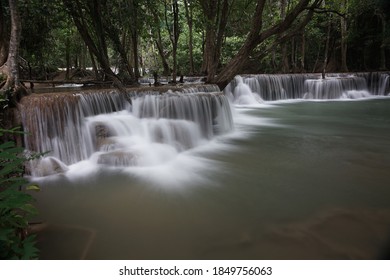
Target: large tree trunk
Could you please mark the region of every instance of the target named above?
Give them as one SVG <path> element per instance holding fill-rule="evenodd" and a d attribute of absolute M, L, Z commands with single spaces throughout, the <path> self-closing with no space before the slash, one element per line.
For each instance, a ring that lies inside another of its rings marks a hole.
<path fill-rule="evenodd" d="M 203 11 L 205 15 L 206 27 L 206 36 L 204 53 L 203 57 L 202 72 L 207 75 L 207 80 L 210 81 L 214 80 L 216 75 L 220 59 L 221 50 L 227 24 L 228 20 L 229 4 L 229 0 L 223 0 L 223 4 L 220 0 L 202 0 L 201 3 Z"/>
<path fill-rule="evenodd" d="M 21 32 L 21 25 L 19 13 L 18 8 L 18 1 L 14 0 L 9 0 L 9 6 L 11 18 L 11 31 L 8 56 L 6 62 L 1 66 L 0 70 L 3 74 L 7 76 L 6 84 L 2 87 L 6 90 L 12 88 L 12 89 L 16 88 L 20 86 L 19 75 L 18 63 L 19 51 L 19 47 Z"/>
<path fill-rule="evenodd" d="M 19 55 L 19 46 L 21 34 L 21 23 L 18 8 L 18 0 L 9 0 L 9 8 L 11 19 L 11 32 L 9 42 L 9 48 L 6 62 L 0 67 L 0 73 L 7 77 L 5 84 L 0 89 L 9 92 L 8 99 L 8 105 L 5 110 L 1 109 L 2 126 L 7 129 L 20 125 L 20 119 L 18 111 L 18 103 L 23 96 L 29 94 L 21 84 L 19 78 L 19 67 L 18 63 Z M 20 134 L 14 139 L 18 145 L 22 145 L 22 138 Z"/>
<path fill-rule="evenodd" d="M 245 65 L 246 65 L 249 60 L 249 56 L 254 47 L 255 47 L 253 42 L 247 42 L 239 51 L 229 63 L 225 66 L 223 70 L 216 78 L 212 80 L 209 82 L 216 83 L 222 91 L 226 86 L 243 67 Z"/>
<path fill-rule="evenodd" d="M 300 0 L 290 11 L 285 18 L 269 28 L 262 31 L 264 6 L 265 6 L 266 0 L 258 0 L 257 2 L 256 9 L 252 18 L 252 26 L 250 32 L 249 32 L 243 45 L 233 59 L 226 65 L 218 76 L 209 82 L 217 84 L 222 90 L 227 85 L 249 60 L 250 55 L 255 48 L 271 37 L 280 34 L 285 34 L 281 37 L 288 38 L 289 32 L 295 33 L 296 31 L 293 24 L 302 13 L 307 12 L 305 17 L 298 26 L 301 30 L 308 23 L 313 14 L 314 8 L 318 6 L 323 0 Z"/>

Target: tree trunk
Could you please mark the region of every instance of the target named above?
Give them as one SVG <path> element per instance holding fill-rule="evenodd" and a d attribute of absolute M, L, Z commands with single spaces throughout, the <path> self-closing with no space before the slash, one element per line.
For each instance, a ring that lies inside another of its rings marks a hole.
<path fill-rule="evenodd" d="M 7 61 L 8 53 L 9 40 L 9 35 L 7 31 L 6 24 L 4 16 L 4 10 L 3 5 L 1 0 L 0 3 L 0 66 L 2 66 Z"/>
<path fill-rule="evenodd" d="M 139 57 L 138 42 L 138 12 L 137 14 L 138 8 L 138 2 L 134 0 L 131 0 L 130 5 L 131 3 L 132 11 L 132 19 L 131 34 L 133 50 L 134 70 L 134 78 L 137 82 L 140 77 L 139 66 L 139 62 L 138 55 Z"/>
<path fill-rule="evenodd" d="M 18 63 L 19 51 L 19 45 L 21 33 L 21 23 L 18 8 L 18 1 L 14 0 L 9 0 L 9 6 L 11 18 L 11 33 L 10 37 L 9 50 L 7 60 L 4 65 L 1 66 L 0 71 L 7 76 L 7 80 L 3 88 L 6 89 L 12 88 L 16 88 L 20 86 L 19 75 Z"/>
<path fill-rule="evenodd" d="M 286 43 L 282 43 L 281 60 L 282 65 L 281 68 L 283 73 L 285 73 L 289 72 L 289 63 L 287 53 L 287 41 Z M 285 19 L 286 13 L 286 0 L 280 0 L 280 4 L 281 18 L 282 20 Z"/>
<path fill-rule="evenodd" d="M 330 37 L 332 21 L 331 18 L 331 14 L 328 21 L 327 32 L 327 34 L 325 46 L 324 53 L 324 60 L 322 68 L 322 78 L 325 79 L 326 77 L 326 73 L 329 57 L 329 53 Z"/>
<path fill-rule="evenodd" d="M 275 35 L 282 34 L 289 31 L 296 31 L 293 26 L 293 24 L 300 15 L 306 11 L 307 13 L 305 18 L 302 22 L 306 25 L 313 14 L 314 7 L 317 7 L 323 0 L 317 0 L 313 1 L 307 0 L 300 0 L 290 11 L 286 16 L 285 19 L 279 22 L 265 30 L 262 31 L 264 7 L 266 0 L 258 0 L 255 11 L 252 18 L 252 26 L 250 32 L 249 32 L 243 45 L 234 58 L 226 65 L 218 76 L 209 82 L 216 83 L 222 89 L 227 85 L 249 60 L 249 57 L 251 53 L 256 47 L 269 38 Z M 299 25 L 301 29 L 304 26 Z"/>
<path fill-rule="evenodd" d="M 205 15 L 206 27 L 206 33 L 205 46 L 203 58 L 202 69 L 202 73 L 207 74 L 207 80 L 210 81 L 214 80 L 215 78 L 220 60 L 221 49 L 222 47 L 223 39 L 225 35 L 226 26 L 228 21 L 229 1 L 225 0 L 221 3 L 222 0 L 214 0 L 210 1 L 206 0 L 202 0 L 201 3 L 203 11 Z"/>
<path fill-rule="evenodd" d="M 65 51 L 66 67 L 66 72 L 65 79 L 67 79 L 67 81 L 70 77 L 71 59 L 70 61 L 70 41 L 68 36 L 66 39 L 65 47 Z"/>
<path fill-rule="evenodd" d="M 380 51 L 380 70 L 385 70 L 387 69 L 386 64 L 386 41 L 388 38 L 387 34 L 386 33 L 386 19 L 384 13 L 380 12 L 378 12 L 378 15 L 381 21 L 382 27 L 382 31 Z"/>
<path fill-rule="evenodd" d="M 172 1 L 171 5 L 167 5 L 167 3 L 165 3 L 165 19 L 166 25 L 169 35 L 170 40 L 172 45 L 172 57 L 173 61 L 172 78 L 172 82 L 176 84 L 177 71 L 178 73 L 177 64 L 177 54 L 178 42 L 180 33 L 179 26 L 179 8 L 178 1 L 176 0 L 172 0 Z M 168 9 L 170 9 L 172 13 L 172 21 L 173 21 L 170 25 L 168 18 Z"/>
<path fill-rule="evenodd" d="M 95 0 L 91 4 L 89 1 L 89 11 L 93 20 L 93 24 L 94 28 L 95 36 L 91 35 L 90 31 L 88 30 L 88 26 L 84 19 L 84 13 L 80 1 L 64 0 L 63 1 L 69 13 L 72 17 L 75 24 L 82 38 L 87 46 L 89 51 L 93 53 L 105 74 L 112 80 L 115 86 L 123 91 L 123 85 L 119 78 L 115 74 L 112 70 L 109 63 L 107 52 L 107 48 L 104 36 L 103 28 L 100 15 L 99 2 Z M 97 37 L 95 42 L 92 37 Z"/>
<path fill-rule="evenodd" d="M 95 79 L 98 80 L 100 79 L 100 77 L 97 65 L 96 64 L 95 58 L 93 52 L 92 53 L 88 47 L 88 52 L 89 52 L 92 65 L 93 71 L 95 75 Z"/>
<path fill-rule="evenodd" d="M 5 109 L 1 107 L 0 114 L 3 119 L 1 125 L 10 130 L 13 127 L 21 125 L 20 120 L 20 115 L 18 111 L 18 103 L 22 97 L 28 94 L 25 88 L 21 84 L 19 78 L 19 46 L 21 34 L 21 23 L 18 8 L 18 0 L 9 0 L 9 8 L 11 20 L 11 32 L 9 42 L 9 48 L 6 62 L 0 67 L 0 73 L 7 77 L 5 84 L 1 88 L 2 91 L 7 91 L 11 94 L 8 97 L 8 103 Z M 15 140 L 18 145 L 21 145 L 22 141 L 22 136 L 18 135 Z"/>
<path fill-rule="evenodd" d="M 344 72 L 348 72 L 347 61 L 347 20 L 344 15 L 340 17 L 341 37 L 341 71 Z M 342 9 L 345 10 L 347 9 L 348 1 L 349 0 L 343 0 L 341 5 L 343 5 Z"/>
<path fill-rule="evenodd" d="M 189 32 L 188 36 L 189 36 L 188 40 L 189 54 L 189 75 L 193 75 L 195 72 L 194 66 L 193 49 L 193 4 L 191 0 L 184 0 L 185 11 Z"/>
<path fill-rule="evenodd" d="M 224 71 L 223 71 L 217 76 L 218 77 L 211 82 L 213 82 L 217 84 L 222 91 L 227 85 L 242 68 L 247 62 L 248 62 L 250 53 L 253 49 L 255 47 L 253 42 L 248 41 L 247 43 L 243 45 L 233 59 L 224 67 Z"/>
<path fill-rule="evenodd" d="M 163 75 L 167 75 L 166 76 L 170 74 L 170 69 L 169 65 L 167 61 L 166 55 L 165 55 L 160 31 L 158 33 L 158 37 L 155 41 L 156 46 L 161 59 L 161 61 L 163 68 Z"/>
<path fill-rule="evenodd" d="M 179 7 L 178 2 L 177 0 L 173 0 L 172 6 L 173 16 L 173 76 L 172 78 L 174 83 L 176 83 L 177 73 L 178 75 L 177 55 L 178 42 L 180 34 L 179 23 Z"/>
<path fill-rule="evenodd" d="M 153 24 L 149 24 L 152 31 L 153 36 L 153 40 L 157 48 L 161 61 L 163 68 L 163 75 L 167 75 L 166 76 L 170 74 L 170 69 L 169 65 L 167 61 L 167 56 L 164 51 L 164 48 L 161 33 L 160 21 L 160 17 L 158 11 L 155 6 L 155 3 L 150 2 L 152 1 L 147 1 L 147 6 L 153 17 Z"/>
<path fill-rule="evenodd" d="M 300 62 L 301 62 L 300 64 L 301 72 L 305 72 L 305 62 L 306 48 L 306 44 L 305 31 L 304 29 L 302 33 L 301 37 L 302 35 L 301 48 L 301 58 Z"/>

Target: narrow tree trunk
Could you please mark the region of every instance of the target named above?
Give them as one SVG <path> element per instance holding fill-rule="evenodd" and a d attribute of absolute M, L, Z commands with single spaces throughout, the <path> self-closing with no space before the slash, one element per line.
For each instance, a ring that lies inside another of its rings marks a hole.
<path fill-rule="evenodd" d="M 170 69 L 169 65 L 167 61 L 167 56 L 164 51 L 164 49 L 161 32 L 160 21 L 160 17 L 158 11 L 155 6 L 155 4 L 150 1 L 146 1 L 148 9 L 152 13 L 153 17 L 153 24 L 150 24 L 151 29 L 152 31 L 152 35 L 153 41 L 154 41 L 158 51 L 161 61 L 163 68 L 163 75 L 169 75 L 170 73 Z"/>
<path fill-rule="evenodd" d="M 195 72 L 194 66 L 193 49 L 193 4 L 191 0 L 184 0 L 185 12 L 189 32 L 188 36 L 189 36 L 188 40 L 189 54 L 189 75 L 193 75 Z"/>
<path fill-rule="evenodd" d="M 289 63 L 287 53 L 287 41 L 286 43 L 282 43 L 281 59 L 282 67 L 282 72 L 285 73 L 289 72 Z M 286 13 L 286 0 L 280 0 L 280 3 L 281 19 L 285 19 Z"/>
<path fill-rule="evenodd" d="M 341 37 L 341 71 L 344 72 L 348 72 L 347 61 L 347 20 L 344 15 L 340 17 Z M 346 10 L 348 3 L 348 2 L 349 1 L 346 0 L 342 1 L 343 8 L 341 9 Z"/>
<path fill-rule="evenodd" d="M 2 66 L 7 60 L 8 55 L 9 37 L 5 23 L 4 12 L 2 1 L 0 1 L 0 66 Z"/>
<path fill-rule="evenodd" d="M 67 35 L 65 46 L 65 53 L 66 67 L 66 71 L 65 78 L 68 80 L 70 77 L 70 70 L 71 66 L 70 55 L 70 41 L 68 36 Z"/>
<path fill-rule="evenodd" d="M 302 35 L 301 46 L 301 59 L 300 64 L 301 72 L 305 72 L 305 62 L 306 48 L 306 44 L 305 31 L 304 29 L 302 33 L 301 37 Z"/>
<path fill-rule="evenodd" d="M 381 38 L 382 38 L 381 42 L 380 51 L 380 70 L 385 70 L 387 69 L 386 64 L 386 41 L 388 37 L 386 33 L 386 19 L 384 14 L 382 13 L 378 13 L 379 18 L 381 19 L 382 29 L 382 34 Z"/>
<path fill-rule="evenodd" d="M 132 14 L 132 19 L 131 34 L 133 50 L 134 70 L 134 78 L 137 82 L 140 76 L 139 67 L 139 62 L 138 55 L 139 57 L 138 42 L 138 12 L 137 14 L 138 8 L 138 1 L 132 0 L 131 0 Z"/>
<path fill-rule="evenodd" d="M 203 11 L 206 29 L 205 27 L 205 36 L 203 54 L 203 60 L 201 69 L 201 73 L 209 76 L 213 76 L 214 73 L 208 73 L 212 70 L 212 66 L 214 63 L 214 56 L 216 44 L 216 28 L 217 6 L 217 0 L 201 0 L 200 3 L 202 7 Z"/>
<path fill-rule="evenodd" d="M 331 16 L 330 16 L 328 21 L 328 25 L 326 41 L 324 53 L 324 60 L 322 70 L 322 78 L 325 79 L 326 77 L 326 70 L 328 62 L 329 52 L 330 39 L 331 25 L 332 25 Z"/>
<path fill-rule="evenodd" d="M 158 37 L 155 41 L 156 46 L 161 59 L 161 61 L 163 68 L 163 75 L 167 75 L 166 76 L 170 74 L 170 69 L 169 65 L 167 61 L 166 55 L 165 55 L 162 42 L 161 34 L 162 33 L 158 32 Z"/>
<path fill-rule="evenodd" d="M 177 73 L 178 75 L 177 55 L 178 42 L 180 34 L 179 25 L 179 7 L 178 2 L 177 0 L 173 0 L 172 6 L 173 14 L 173 63 L 173 82 L 176 83 Z"/>
<path fill-rule="evenodd" d="M 95 60 L 93 52 L 90 51 L 88 47 L 88 50 L 89 52 L 92 65 L 93 71 L 95 75 L 95 79 L 98 80 L 100 79 L 98 68 Z"/>
<path fill-rule="evenodd" d="M 295 73 L 296 71 L 297 66 L 296 63 L 296 45 L 295 38 L 294 36 L 291 40 L 291 58 L 292 68 L 292 72 Z"/>
<path fill-rule="evenodd" d="M 170 40 L 172 45 L 172 57 L 173 61 L 172 78 L 172 82 L 176 84 L 177 71 L 178 73 L 177 64 L 177 55 L 178 41 L 180 33 L 179 28 L 179 8 L 178 1 L 176 0 L 172 0 L 172 1 L 171 5 L 169 5 L 165 4 L 165 19 L 166 25 L 169 35 Z M 168 9 L 170 9 L 172 13 L 172 24 L 169 23 L 168 16 Z"/>

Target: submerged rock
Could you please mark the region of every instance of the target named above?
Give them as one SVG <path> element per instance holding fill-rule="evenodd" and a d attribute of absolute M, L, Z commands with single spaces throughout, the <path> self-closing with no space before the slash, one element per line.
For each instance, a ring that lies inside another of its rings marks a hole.
<path fill-rule="evenodd" d="M 98 164 L 101 164 L 113 166 L 136 166 L 138 162 L 138 155 L 132 152 L 124 151 L 111 151 L 113 152 L 104 153 L 99 155 L 97 161 Z"/>
<path fill-rule="evenodd" d="M 109 127 L 102 123 L 98 123 L 94 125 L 95 137 L 95 146 L 96 150 L 100 150 L 103 146 L 109 145 L 114 143 L 110 140 L 108 139 L 112 136 L 112 132 L 111 134 Z"/>

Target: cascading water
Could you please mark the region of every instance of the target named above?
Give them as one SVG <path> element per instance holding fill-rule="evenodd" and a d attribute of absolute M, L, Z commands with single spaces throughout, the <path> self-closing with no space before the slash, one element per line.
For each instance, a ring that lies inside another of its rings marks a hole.
<path fill-rule="evenodd" d="M 204 85 L 182 89 L 181 93 L 169 91 L 164 93 L 153 91 L 119 93 L 115 91 L 88 91 L 64 94 L 53 93 L 23 97 L 21 111 L 26 132 L 25 143 L 28 150 L 49 153 L 32 167 L 31 181 L 39 185 L 43 191 L 34 194 L 41 215 L 36 219 L 44 222 L 39 233 L 40 259 L 290 259 L 347 259 L 376 258 L 383 244 L 388 246 L 388 227 L 390 223 L 389 182 L 388 172 L 390 165 L 389 98 L 374 98 L 357 102 L 312 102 L 302 98 L 312 86 L 313 98 L 338 98 L 346 92 L 360 91 L 366 87 L 371 94 L 385 95 L 389 92 L 388 75 L 356 75 L 357 79 L 335 75 L 323 81 L 317 75 L 269 75 L 237 77 L 225 90 L 225 96 L 214 86 Z M 298 102 L 272 100 L 299 98 Z M 240 105 L 233 109 L 228 100 Z"/>
<path fill-rule="evenodd" d="M 246 104 L 257 104 L 262 102 L 262 100 L 269 101 L 291 99 L 352 99 L 368 97 L 372 95 L 386 95 L 390 93 L 390 77 L 389 73 L 365 73 L 361 74 L 328 74 L 324 80 L 320 74 L 303 74 L 263 75 L 238 76 L 225 88 L 224 92 L 234 103 L 239 105 Z"/>
<path fill-rule="evenodd" d="M 235 104 L 240 105 L 245 105 L 258 103 L 262 103 L 263 101 L 259 95 L 253 92 L 252 93 L 251 87 L 245 83 L 244 82 L 242 77 L 238 75 L 235 79 L 235 85 L 234 89 L 233 94 L 228 90 L 225 90 L 230 100 L 231 101 Z M 258 81 L 254 80 L 255 84 Z M 230 85 L 227 87 L 231 87 Z"/>
<path fill-rule="evenodd" d="M 156 92 L 131 92 L 125 93 L 113 92 L 89 92 L 70 94 L 50 94 L 25 98 L 21 104 L 22 120 L 26 132 L 25 145 L 27 150 L 41 153 L 49 152 L 45 158 L 32 164 L 31 171 L 33 176 L 44 176 L 67 171 L 68 166 L 83 161 L 88 161 L 92 164 L 108 166 L 151 166 L 158 165 L 173 159 L 180 153 L 200 145 L 219 135 L 229 132 L 233 129 L 233 125 L 230 104 L 224 95 L 216 91 L 217 86 L 204 86 L 198 87 L 193 87 L 182 92 L 175 92 L 169 91 L 163 94 Z"/>

